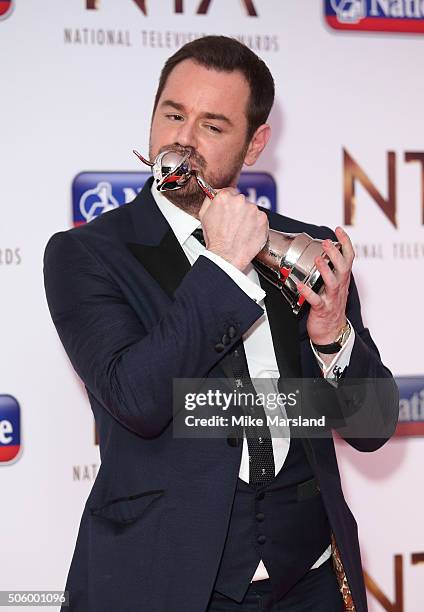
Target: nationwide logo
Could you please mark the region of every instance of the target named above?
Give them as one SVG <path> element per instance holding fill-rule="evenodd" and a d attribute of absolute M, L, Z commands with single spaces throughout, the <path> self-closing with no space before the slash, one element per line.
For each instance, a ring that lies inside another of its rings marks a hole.
<path fill-rule="evenodd" d="M 15 460 L 21 448 L 20 429 L 20 407 L 16 399 L 9 395 L 0 395 L 0 464 L 5 464 Z"/>
<path fill-rule="evenodd" d="M 399 420 L 395 435 L 402 436 L 424 436 L 424 377 L 397 377 L 396 380 L 399 390 L 400 395 L 399 406 Z"/>
<path fill-rule="evenodd" d="M 0 0 L 0 20 L 9 17 L 13 10 L 15 2 L 15 0 Z"/>
<path fill-rule="evenodd" d="M 84 172 L 77 175 L 74 179 L 72 185 L 73 224 L 77 226 L 91 221 L 98 216 L 108 211 L 116 208 L 133 200 L 151 175 L 151 172 Z M 252 202 L 267 209 L 276 211 L 276 184 L 271 174 L 260 172 L 248 172 L 241 174 L 238 186 L 239 190 Z"/>
<path fill-rule="evenodd" d="M 424 33 L 424 0 L 325 0 L 325 19 L 332 28 L 340 30 L 350 30 L 383 32 Z"/>

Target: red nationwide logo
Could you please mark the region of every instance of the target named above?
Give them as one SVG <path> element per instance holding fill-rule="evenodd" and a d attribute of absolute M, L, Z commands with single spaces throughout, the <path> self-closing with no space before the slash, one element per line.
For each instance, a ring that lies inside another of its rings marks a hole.
<path fill-rule="evenodd" d="M 0 0 L 0 19 L 4 19 L 8 17 L 11 13 L 13 9 L 14 5 L 14 0 Z"/>
<path fill-rule="evenodd" d="M 424 0 L 325 0 L 325 19 L 332 28 L 340 30 L 382 32 L 398 32 L 414 34 L 424 34 Z"/>

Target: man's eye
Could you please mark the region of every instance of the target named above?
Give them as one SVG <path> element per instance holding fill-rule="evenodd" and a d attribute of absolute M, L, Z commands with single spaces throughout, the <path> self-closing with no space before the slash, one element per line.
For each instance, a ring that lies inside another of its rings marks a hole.
<path fill-rule="evenodd" d="M 221 129 L 220 129 L 213 125 L 207 123 L 206 128 L 209 130 L 214 133 L 221 133 Z"/>
<path fill-rule="evenodd" d="M 175 114 L 170 114 L 166 115 L 168 119 L 169 119 L 173 121 L 179 121 L 183 120 L 183 117 L 181 115 Z"/>

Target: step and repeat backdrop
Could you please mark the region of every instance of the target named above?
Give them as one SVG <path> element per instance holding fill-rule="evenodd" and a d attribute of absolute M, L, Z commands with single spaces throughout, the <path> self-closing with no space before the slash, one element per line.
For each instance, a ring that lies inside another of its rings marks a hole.
<path fill-rule="evenodd" d="M 82 224 L 133 199 L 149 175 L 132 153 L 133 147 L 147 154 L 151 111 L 159 74 L 165 59 L 186 42 L 204 34 L 223 33 L 240 39 L 264 59 L 275 77 L 277 96 L 271 119 L 273 138 L 254 168 L 243 173 L 240 188 L 253 201 L 293 217 L 332 227 L 343 225 L 357 248 L 354 269 L 362 301 L 363 315 L 387 365 L 397 377 L 401 393 L 400 420 L 396 437 L 376 453 L 361 454 L 340 441 L 336 442 L 345 494 L 358 521 L 371 612 L 419 612 L 424 610 L 424 556 L 422 462 L 424 447 L 424 326 L 422 322 L 424 242 L 424 4 L 423 0 L 66 0 L 0 0 L 0 180 L 0 226 L 1 340 L 0 363 L 0 590 L 61 590 L 64 586 L 83 506 L 97 473 L 100 461 L 93 419 L 82 384 L 75 375 L 60 344 L 48 312 L 42 283 L 42 260 L 45 243 L 54 232 Z"/>

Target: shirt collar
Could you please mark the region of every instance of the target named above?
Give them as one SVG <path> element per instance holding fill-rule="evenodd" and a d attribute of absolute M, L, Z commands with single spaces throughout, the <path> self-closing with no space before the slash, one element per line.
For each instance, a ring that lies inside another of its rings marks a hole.
<path fill-rule="evenodd" d="M 151 187 L 151 193 L 158 207 L 170 226 L 181 246 L 183 246 L 187 239 L 190 237 L 194 230 L 201 226 L 200 221 L 175 205 L 166 198 L 162 193 L 157 190 L 155 183 L 153 183 Z"/>

